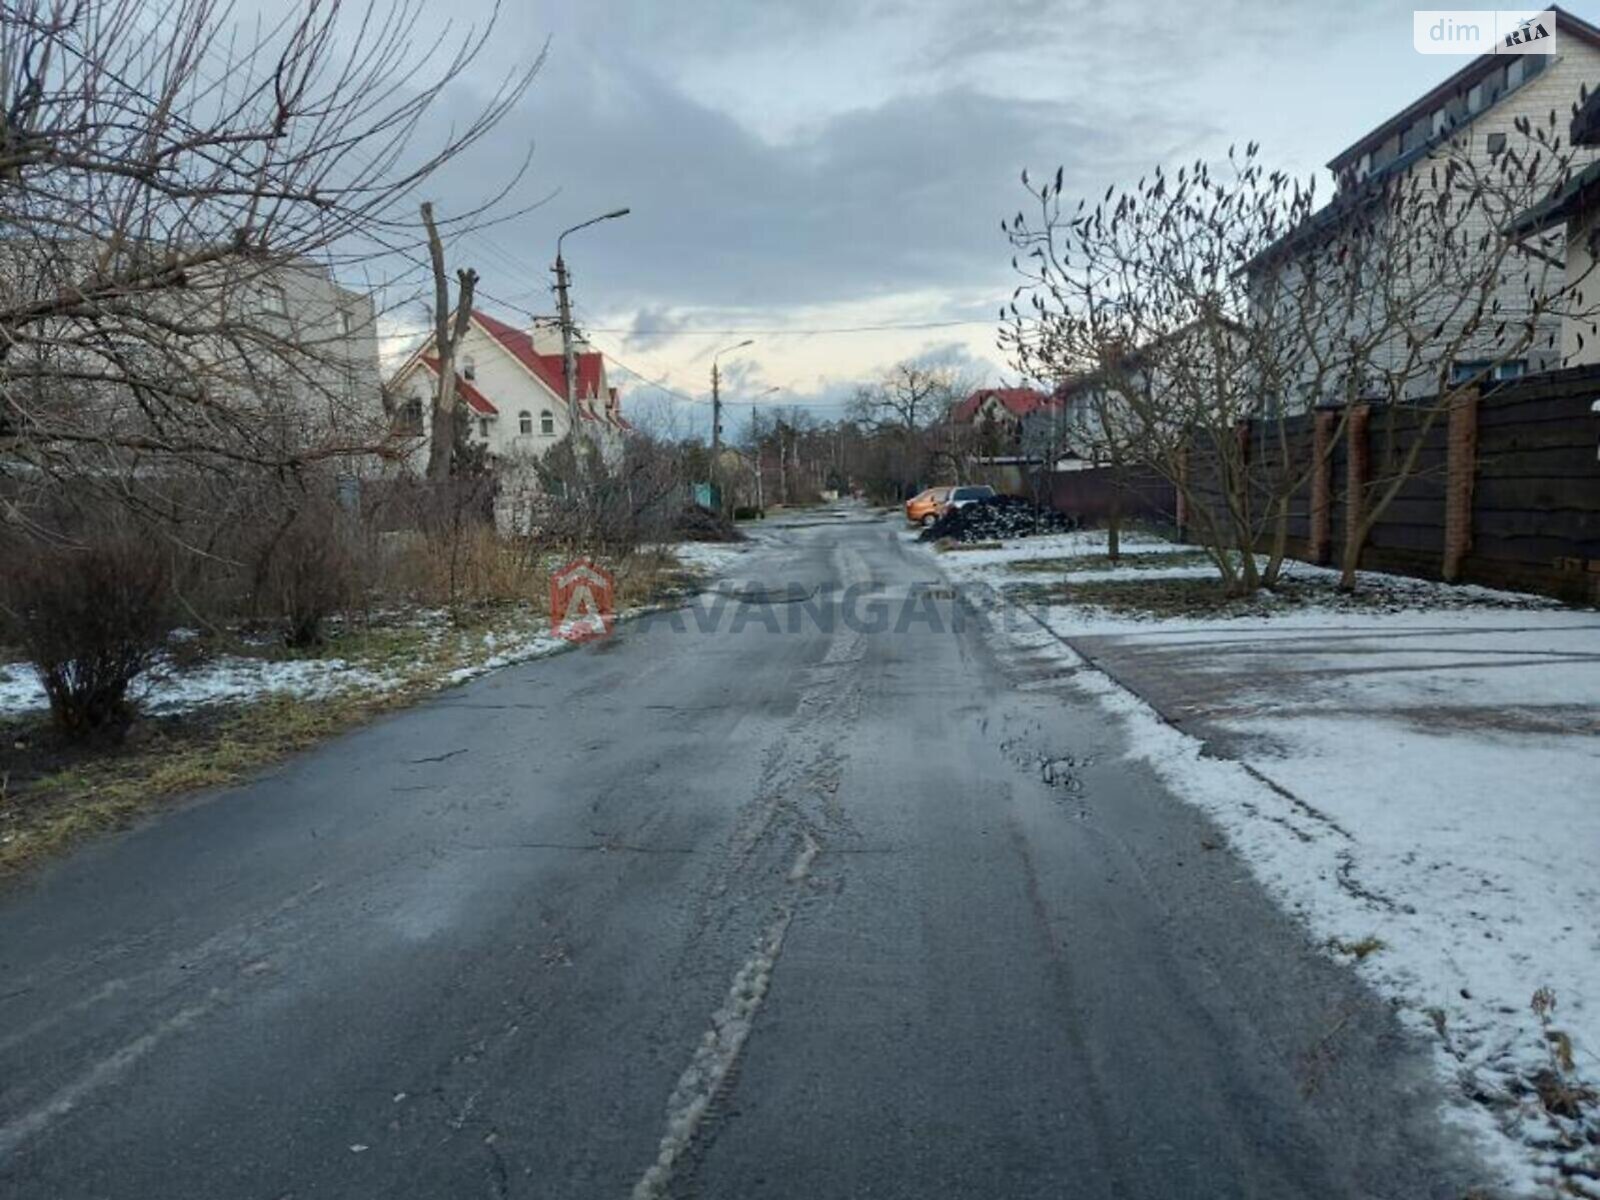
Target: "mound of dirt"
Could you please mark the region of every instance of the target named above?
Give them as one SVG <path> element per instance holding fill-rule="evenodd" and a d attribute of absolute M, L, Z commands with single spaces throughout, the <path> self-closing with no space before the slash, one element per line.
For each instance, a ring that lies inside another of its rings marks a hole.
<path fill-rule="evenodd" d="M 999 495 L 949 512 L 920 534 L 921 541 L 952 540 L 958 542 L 994 541 L 1071 531 L 1078 523 L 1063 513 L 1036 505 L 1024 497 Z"/>
<path fill-rule="evenodd" d="M 732 523 L 713 510 L 697 505 L 687 505 L 675 519 L 673 527 L 674 533 L 683 540 L 693 542 L 739 542 L 746 539 Z"/>

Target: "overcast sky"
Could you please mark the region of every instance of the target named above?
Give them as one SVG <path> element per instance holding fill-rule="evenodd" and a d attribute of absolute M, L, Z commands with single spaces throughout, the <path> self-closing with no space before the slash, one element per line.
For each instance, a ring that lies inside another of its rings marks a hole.
<path fill-rule="evenodd" d="M 515 200 L 555 195 L 534 213 L 454 246 L 454 258 L 480 270 L 485 307 L 511 320 L 552 309 L 548 268 L 560 229 L 622 204 L 633 213 L 567 239 L 579 316 L 606 353 L 629 408 L 649 407 L 656 390 L 626 374 L 630 370 L 695 399 L 707 395 L 710 352 L 741 338 L 714 330 L 755 330 L 756 345 L 729 357 L 731 401 L 781 386 L 764 404 L 812 402 L 823 416 L 855 386 L 904 356 L 940 357 L 990 381 L 1016 378 L 994 345 L 993 315 L 1013 284 L 1000 219 L 1020 207 L 1019 170 L 1065 168 L 1069 191 L 1095 195 L 1156 165 L 1222 153 L 1230 141 L 1260 140 L 1267 161 L 1306 174 L 1466 61 L 1418 55 L 1411 47 L 1411 7 L 1388 3 L 1182 3 L 1095 5 L 1059 0 L 566 0 L 508 5 L 489 56 L 450 100 L 461 110 L 507 66 L 548 46 L 548 59 L 519 112 L 432 191 L 442 207 L 463 206 L 500 181 L 532 144 L 534 159 Z M 442 20 L 487 21 L 487 0 L 430 0 Z M 967 325 L 848 333 L 799 331 L 959 321 Z M 674 399 L 672 408 L 704 429 L 703 406 Z"/>

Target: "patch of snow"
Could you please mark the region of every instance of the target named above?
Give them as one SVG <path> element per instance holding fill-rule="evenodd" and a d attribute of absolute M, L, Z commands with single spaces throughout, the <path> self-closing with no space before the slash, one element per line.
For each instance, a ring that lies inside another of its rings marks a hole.
<path fill-rule="evenodd" d="M 546 632 L 530 634 L 501 642 L 492 632 L 484 636 L 484 647 L 495 652 L 481 661 L 457 668 L 444 676 L 445 685 L 456 685 L 502 668 L 549 655 L 570 648 L 574 643 Z"/>
<path fill-rule="evenodd" d="M 224 656 L 182 671 L 169 663 L 160 664 L 136 681 L 130 693 L 144 711 L 158 715 L 168 715 L 216 704 L 258 700 L 276 693 L 303 699 L 320 699 L 355 690 L 382 690 L 395 684 L 393 677 L 374 673 L 339 658 L 273 661 L 234 656 Z M 0 664 L 0 715 L 16 715 L 48 708 L 47 696 L 31 666 L 25 663 Z"/>
<path fill-rule="evenodd" d="M 752 549 L 751 543 L 685 542 L 672 544 L 668 548 L 685 568 L 703 573 L 714 578 L 723 574 L 744 555 Z"/>
<path fill-rule="evenodd" d="M 1182 619 L 1118 616 L 1058 602 L 1002 626 L 1015 650 L 1056 655 L 1072 670 L 1065 685 L 1092 697 L 1125 734 L 1127 757 L 1148 763 L 1174 794 L 1205 809 L 1277 899 L 1301 918 L 1319 945 L 1376 937 L 1383 945 L 1354 966 L 1435 1049 L 1437 1065 L 1462 1098 L 1448 1116 L 1476 1133 L 1504 1188 L 1539 1195 L 1561 1182 L 1600 1191 L 1600 1180 L 1573 1172 L 1581 1129 L 1546 1113 L 1526 1082 L 1552 1062 L 1543 1029 L 1530 1004 L 1535 989 L 1549 986 L 1558 998 L 1550 1026 L 1571 1037 L 1581 1083 L 1600 1085 L 1600 812 L 1594 785 L 1600 771 L 1600 613 L 1567 609 L 1544 598 L 1363 573 L 1362 584 L 1382 588 L 1394 611 L 1309 604 L 1241 617 Z M 1231 759 L 1217 757 L 1059 639 L 1097 634 L 1096 664 L 1133 654 L 1145 670 L 1188 674 L 1206 681 L 1184 725 L 1203 719 L 1230 736 Z M 954 581 L 1003 586 L 1007 562 L 1104 552 L 1071 534 L 1049 549 L 1024 543 L 1001 550 L 936 556 Z M 1152 580 L 1166 573 L 1145 570 L 1125 576 Z M 1073 572 L 1071 580 L 1124 576 Z M 1301 579 L 1320 569 L 1294 565 Z"/>

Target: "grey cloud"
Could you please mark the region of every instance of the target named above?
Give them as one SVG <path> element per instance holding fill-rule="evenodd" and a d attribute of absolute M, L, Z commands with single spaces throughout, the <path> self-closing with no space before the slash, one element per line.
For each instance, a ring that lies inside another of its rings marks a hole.
<path fill-rule="evenodd" d="M 833 118 L 793 145 L 769 144 L 723 113 L 695 102 L 636 59 L 613 53 L 603 61 L 555 52 L 521 113 L 444 182 L 463 208 L 517 156 L 530 135 L 537 147 L 525 195 L 560 188 L 553 202 L 491 236 L 516 248 L 515 258 L 478 264 L 488 292 L 526 303 L 545 302 L 543 267 L 559 228 L 621 203 L 633 207 L 630 218 L 578 234 L 566 244 L 579 295 L 602 292 L 608 309 L 731 305 L 760 309 L 868 297 L 916 288 L 1005 282 L 1009 253 L 997 231 L 998 219 L 1016 206 L 1019 169 L 1064 161 L 1070 175 L 1092 186 L 1132 150 L 1112 121 L 1063 102 L 1005 99 L 962 87 L 907 97 Z M 1159 132 L 1178 142 L 1197 128 L 1178 121 Z"/>

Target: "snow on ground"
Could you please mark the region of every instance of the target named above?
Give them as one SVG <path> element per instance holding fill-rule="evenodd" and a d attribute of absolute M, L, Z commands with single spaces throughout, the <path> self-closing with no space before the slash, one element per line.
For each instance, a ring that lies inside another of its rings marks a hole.
<path fill-rule="evenodd" d="M 748 541 L 739 543 L 688 542 L 672 545 L 670 549 L 684 567 L 714 578 L 724 573 L 754 548 L 754 543 Z"/>
<path fill-rule="evenodd" d="M 279 660 L 226 653 L 180 669 L 169 657 L 135 683 L 132 693 L 144 711 L 159 715 L 171 715 L 212 705 L 258 701 L 276 694 L 310 701 L 357 693 L 373 695 L 419 684 L 450 687 L 495 670 L 571 648 L 572 643 L 551 634 L 546 614 L 529 610 L 489 631 L 459 632 L 451 629 L 446 612 L 416 609 L 408 613 L 376 614 L 426 631 L 426 647 L 431 651 L 446 650 L 460 665 L 435 675 L 428 660 L 376 667 L 346 657 Z M 46 694 L 31 666 L 24 662 L 0 662 L 0 718 L 45 710 Z M 667 546 L 686 567 L 716 576 L 750 548 L 750 544 L 682 543 Z M 624 622 L 650 609 L 642 606 L 617 615 Z M 192 641 L 193 632 L 178 630 L 173 642 Z"/>
<path fill-rule="evenodd" d="M 949 551 L 941 560 L 955 571 L 974 572 L 979 568 L 991 568 L 997 564 L 1024 563 L 1032 561 L 1105 554 L 1107 545 L 1104 531 L 1076 531 L 1007 541 L 995 549 L 984 543 L 974 543 L 975 548 L 960 548 Z M 1193 547 L 1175 547 L 1169 542 L 1143 533 L 1127 533 L 1120 540 L 1120 549 L 1126 555 L 1171 554 L 1175 549 L 1192 551 Z M 920 532 L 911 530 L 906 533 L 906 541 L 920 542 Z"/>
<path fill-rule="evenodd" d="M 1600 1196 L 1600 1153 L 1575 1149 L 1579 1124 L 1549 1118 L 1528 1083 L 1552 1065 L 1551 1046 L 1530 1004 L 1536 988 L 1551 988 L 1558 1002 L 1549 1024 L 1572 1039 L 1576 1079 L 1600 1086 L 1600 709 L 1600 614 L 1532 597 L 1375 575 L 1362 579 L 1410 605 L 1391 612 L 1309 602 L 1276 614 L 1229 618 L 1161 620 L 1087 610 L 1065 603 L 1031 609 L 1036 620 L 1003 623 L 1018 651 L 1052 653 L 1074 668 L 1070 685 L 1091 694 L 1124 728 L 1130 757 L 1148 761 L 1176 794 L 1205 808 L 1272 891 L 1333 954 L 1368 937 L 1381 942 L 1356 967 L 1437 1050 L 1436 1060 L 1463 1100 L 1450 1116 L 1478 1132 L 1509 1189 L 1535 1195 L 1562 1182 L 1577 1194 Z M 1085 533 L 938 558 L 954 581 L 1002 586 L 1041 577 L 1004 569 L 1011 562 L 1104 553 L 1103 535 Z M 1155 580 L 1194 572 L 1123 569 L 1117 577 Z M 1105 572 L 1074 573 L 1074 582 L 1107 577 Z M 1317 569 L 1295 566 L 1298 578 L 1316 578 Z"/>

